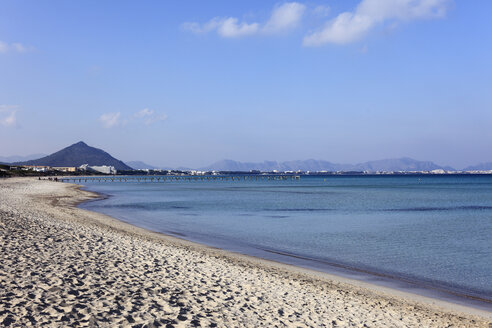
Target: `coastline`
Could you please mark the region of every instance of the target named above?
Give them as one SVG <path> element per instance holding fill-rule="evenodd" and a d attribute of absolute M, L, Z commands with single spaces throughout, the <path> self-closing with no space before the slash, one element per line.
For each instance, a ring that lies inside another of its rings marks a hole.
<path fill-rule="evenodd" d="M 105 215 L 76 208 L 79 203 L 100 197 L 92 192 L 81 190 L 81 186 L 29 179 L 16 178 L 0 181 L 0 193 L 2 197 L 0 226 L 5 247 L 2 253 L 6 264 L 0 267 L 0 279 L 8 288 L 0 297 L 0 324 L 11 317 L 11 325 L 49 322 L 53 325 L 65 326 L 72 322 L 81 325 L 97 323 L 102 326 L 143 324 L 151 322 L 155 325 L 192 326 L 198 323 L 203 326 L 246 326 L 250 325 L 309 326 L 430 326 L 440 327 L 449 325 L 487 327 L 492 320 L 492 313 L 339 276 L 226 251 L 136 227 Z M 16 288 L 20 281 L 37 287 L 36 274 L 28 279 L 15 272 L 34 272 L 39 266 L 30 267 L 26 263 L 25 244 L 31 239 L 56 237 L 46 234 L 46 230 L 65 236 L 65 245 L 46 245 L 37 240 L 37 247 L 61 258 L 58 269 L 66 275 L 71 260 L 79 263 L 75 271 L 84 271 L 84 276 L 76 276 L 77 283 L 71 284 L 68 291 L 63 283 L 56 286 L 68 295 L 53 301 L 54 306 L 45 301 L 42 309 L 21 303 L 27 300 L 49 299 L 50 293 L 59 294 L 60 290 L 50 291 L 55 280 L 60 279 L 56 272 L 48 272 L 40 288 L 45 292 L 31 296 L 33 288 Z M 96 248 L 109 264 L 126 267 L 129 272 L 98 267 L 98 257 L 93 257 Z M 97 287 L 111 281 L 106 292 L 106 302 L 92 295 L 97 292 Z M 22 267 L 8 258 L 7 252 L 17 250 L 24 259 Z M 20 224 L 29 237 L 27 241 L 15 239 L 16 224 Z M 85 308 L 77 310 L 76 303 L 81 301 L 77 295 L 87 293 Z M 73 248 L 74 252 L 69 260 L 64 258 L 64 250 Z M 37 231 L 30 231 L 32 221 L 38 224 Z M 129 293 L 115 297 L 126 288 Z M 75 256 L 77 247 L 85 251 Z M 73 301 L 71 306 L 63 307 L 68 300 Z M 25 319 L 26 313 L 36 321 Z M 71 241 L 70 234 L 79 236 Z M 99 282 L 91 285 L 87 280 Z"/>
<path fill-rule="evenodd" d="M 94 202 L 85 202 L 79 205 L 80 208 L 111 216 L 123 222 L 155 232 L 181 239 L 234 253 L 304 268 L 310 270 L 319 271 L 339 277 L 343 277 L 397 290 L 486 311 L 492 311 L 492 295 L 479 289 L 469 289 L 441 281 L 389 270 L 382 270 L 374 266 L 357 266 L 334 258 L 324 257 L 308 256 L 280 248 L 263 246 L 225 237 L 219 234 L 203 233 L 198 229 L 186 231 L 172 225 L 157 226 L 153 224 L 143 224 L 139 222 L 139 212 L 129 215 L 123 212 L 111 210 L 115 203 L 110 201 L 110 203 L 92 204 Z M 82 189 L 102 195 L 101 200 L 116 196 L 116 203 L 121 205 L 121 198 L 118 202 L 118 193 L 114 194 L 108 191 L 102 192 L 90 184 L 86 186 L 82 184 Z M 177 216 L 174 221 L 180 222 Z"/>

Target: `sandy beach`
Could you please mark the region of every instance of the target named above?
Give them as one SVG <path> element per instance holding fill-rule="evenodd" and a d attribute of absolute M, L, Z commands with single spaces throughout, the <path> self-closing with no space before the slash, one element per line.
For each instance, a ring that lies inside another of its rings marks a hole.
<path fill-rule="evenodd" d="M 83 210 L 76 207 L 80 202 L 96 198 L 95 194 L 81 190 L 75 185 L 25 178 L 0 179 L 0 326 L 11 327 L 84 327 L 383 327 L 491 327 L 492 313 L 401 292 L 343 278 L 215 249 L 134 227 L 107 216 Z"/>

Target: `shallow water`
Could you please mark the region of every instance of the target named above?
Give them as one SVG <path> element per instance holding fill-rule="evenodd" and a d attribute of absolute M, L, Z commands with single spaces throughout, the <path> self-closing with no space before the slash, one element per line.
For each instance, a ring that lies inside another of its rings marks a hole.
<path fill-rule="evenodd" d="M 468 176 L 303 176 L 300 181 L 204 181 L 108 183 L 84 182 L 88 189 L 113 196 L 103 200 L 82 204 L 84 208 L 104 213 L 138 226 L 226 249 L 329 271 L 329 269 L 371 273 L 375 277 L 390 277 L 396 280 L 414 283 L 421 287 L 437 289 L 492 301 L 492 176 Z"/>

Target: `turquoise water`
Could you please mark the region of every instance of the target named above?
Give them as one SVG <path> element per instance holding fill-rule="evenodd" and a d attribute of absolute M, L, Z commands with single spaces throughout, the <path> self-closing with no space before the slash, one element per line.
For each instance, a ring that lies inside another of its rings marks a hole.
<path fill-rule="evenodd" d="M 436 289 L 492 301 L 492 176 L 333 176 L 319 177 L 307 176 L 298 181 L 223 181 L 131 182 L 84 182 L 88 189 L 112 196 L 106 199 L 84 204 L 84 208 L 104 213 L 138 226 L 235 251 L 328 271 L 364 272 L 370 276 L 415 284 L 425 289 Z"/>

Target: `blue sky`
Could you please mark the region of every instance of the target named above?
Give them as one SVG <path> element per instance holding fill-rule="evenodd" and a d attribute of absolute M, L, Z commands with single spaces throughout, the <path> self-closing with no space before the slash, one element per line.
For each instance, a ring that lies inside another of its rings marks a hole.
<path fill-rule="evenodd" d="M 141 160 L 155 165 L 199 167 L 224 158 L 246 161 L 316 159 L 347 163 L 406 156 L 461 168 L 468 165 L 492 160 L 492 44 L 491 1 L 415 0 L 343 0 L 295 2 L 259 1 L 4 1 L 0 3 L 0 155 L 26 155 L 32 153 L 50 153 L 80 140 L 101 148 L 124 160 Z"/>

